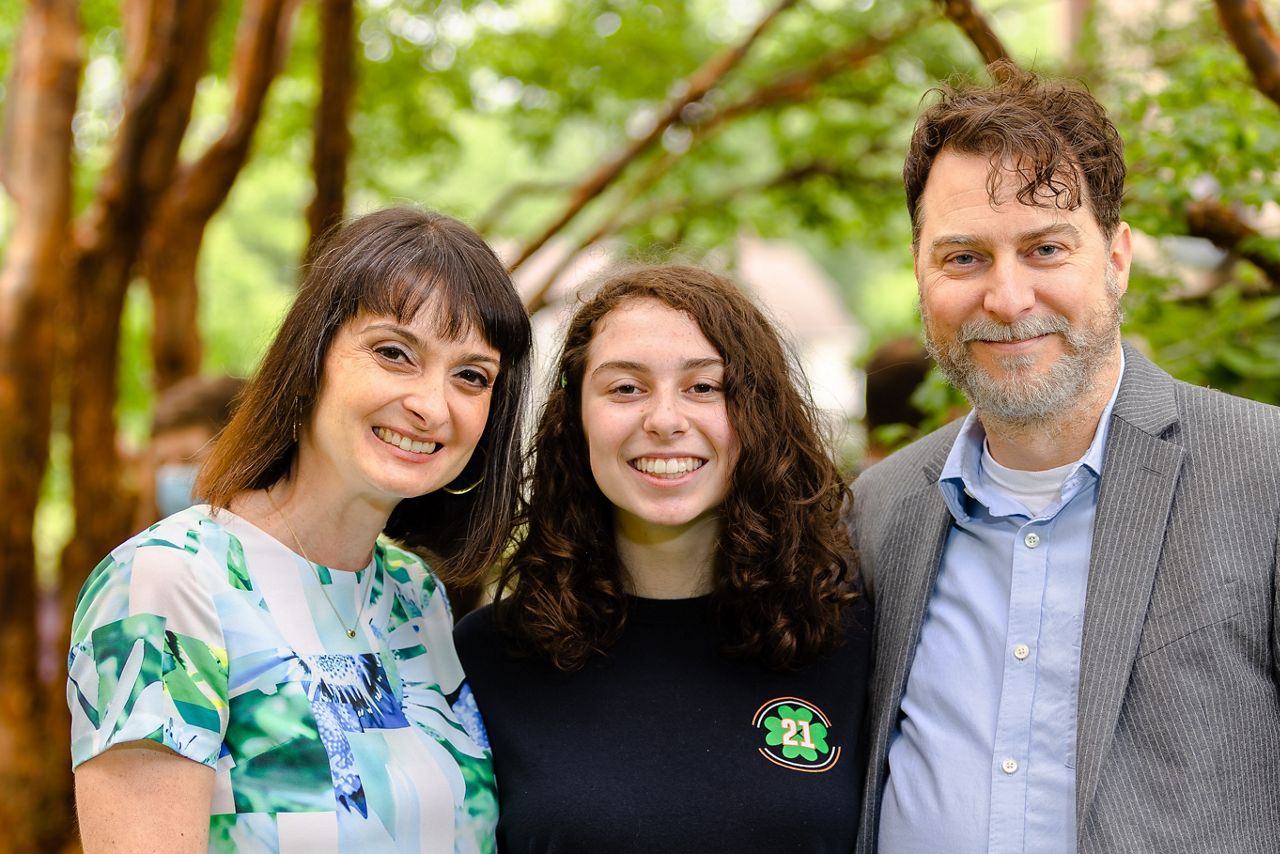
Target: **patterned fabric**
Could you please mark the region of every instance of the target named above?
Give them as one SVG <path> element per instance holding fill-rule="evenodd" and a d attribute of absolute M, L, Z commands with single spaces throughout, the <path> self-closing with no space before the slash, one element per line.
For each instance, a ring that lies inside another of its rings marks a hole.
<path fill-rule="evenodd" d="M 380 541 L 369 566 L 356 574 L 315 567 L 261 530 L 227 511 L 198 506 L 173 515 L 119 546 L 95 569 L 82 590 L 72 629 L 68 690 L 72 721 L 72 760 L 76 766 L 115 745 L 147 738 L 216 770 L 209 841 L 210 851 L 375 851 L 477 852 L 493 850 L 498 806 L 491 759 L 468 693 L 455 697 L 463 677 L 450 637 L 452 621 L 442 588 L 419 557 Z M 348 638 L 333 609 L 351 626 L 368 591 L 355 639 Z"/>

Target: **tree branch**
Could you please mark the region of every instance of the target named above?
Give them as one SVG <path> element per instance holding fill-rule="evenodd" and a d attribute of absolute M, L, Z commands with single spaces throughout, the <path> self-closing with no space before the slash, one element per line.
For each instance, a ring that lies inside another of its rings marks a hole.
<path fill-rule="evenodd" d="M 757 24 L 750 34 L 739 44 L 714 56 L 683 83 L 681 95 L 671 100 L 649 131 L 624 147 L 575 188 L 565 209 L 540 233 L 523 246 L 509 266 L 514 271 L 563 228 L 591 201 L 607 188 L 628 166 L 661 137 L 667 128 L 676 122 L 685 106 L 700 99 L 740 63 L 755 43 L 780 15 L 795 5 L 798 0 L 780 0 Z"/>
<path fill-rule="evenodd" d="M 974 45 L 987 65 L 1003 60 L 1013 63 L 1013 59 L 997 34 L 971 0 L 935 0 L 945 16 L 955 23 Z M 999 80 L 1003 75 L 1002 66 L 997 65 L 993 73 Z"/>
<path fill-rule="evenodd" d="M 151 290 L 154 319 L 152 341 L 155 389 L 161 390 L 200 370 L 201 342 L 198 326 L 197 262 L 204 233 L 210 219 L 223 204 L 249 156 L 254 133 L 260 121 L 266 96 L 287 52 L 291 21 L 299 0 L 246 0 L 242 10 L 232 66 L 236 86 L 224 131 L 197 160 L 179 165 L 161 200 L 146 237 L 141 264 Z"/>
<path fill-rule="evenodd" d="M 176 208 L 168 208 L 168 214 L 182 210 L 182 215 L 207 221 L 221 207 L 248 157 L 255 131 L 260 121 L 266 97 L 286 55 L 290 38 L 292 18 L 300 0 L 246 0 L 238 31 L 232 66 L 236 81 L 234 98 L 224 131 L 197 160 L 179 167 L 172 186 L 166 196 Z"/>
<path fill-rule="evenodd" d="M 1215 0 L 1220 21 L 1252 74 L 1258 89 L 1275 103 L 1280 106 L 1280 40 L 1268 21 L 1259 0 Z"/>
<path fill-rule="evenodd" d="M 717 110 L 705 120 L 695 126 L 697 133 L 702 134 L 745 115 L 765 109 L 808 100 L 816 95 L 818 85 L 837 74 L 857 68 L 881 53 L 885 48 L 919 27 L 924 15 L 917 13 L 906 18 L 886 35 L 870 35 L 856 44 L 830 52 L 808 66 L 785 75 L 773 82 L 761 86 L 738 101 Z"/>
<path fill-rule="evenodd" d="M 536 193 L 546 193 L 563 191 L 571 188 L 572 184 L 565 181 L 516 181 L 507 186 L 477 218 L 474 224 L 475 231 L 486 237 L 520 197 Z"/>
<path fill-rule="evenodd" d="M 1259 232 L 1240 218 L 1237 212 L 1227 205 L 1215 200 L 1206 199 L 1190 203 L 1186 209 L 1188 233 L 1193 236 L 1207 239 L 1216 247 L 1245 259 L 1260 269 L 1270 281 L 1273 287 L 1280 287 L 1280 259 L 1274 254 L 1264 252 L 1248 245 L 1248 241 L 1261 236 Z"/>
<path fill-rule="evenodd" d="M 526 302 L 526 308 L 530 316 L 545 306 L 552 289 L 578 256 L 608 236 L 639 226 L 662 214 L 683 210 L 688 211 L 720 207 L 744 195 L 765 191 L 781 186 L 798 184 L 815 177 L 839 177 L 845 174 L 839 167 L 825 161 L 814 161 L 789 168 L 763 181 L 749 182 L 728 188 L 712 196 L 691 202 L 685 197 L 663 199 L 650 203 L 629 217 L 623 215 L 630 210 L 631 196 L 617 204 L 609 216 L 562 258 Z"/>
<path fill-rule="evenodd" d="M 345 207 L 345 190 L 348 163 L 352 144 L 350 125 L 351 105 L 355 90 L 355 14 L 353 0 L 322 0 L 320 7 L 321 42 L 320 79 L 320 98 L 315 117 L 312 166 L 316 190 L 307 210 L 309 238 L 305 257 L 309 257 L 318 240 L 334 225 L 341 221 Z"/>

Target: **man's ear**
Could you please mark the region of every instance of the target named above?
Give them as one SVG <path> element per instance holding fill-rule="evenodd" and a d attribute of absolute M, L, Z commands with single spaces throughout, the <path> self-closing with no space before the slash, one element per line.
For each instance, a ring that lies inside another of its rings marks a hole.
<path fill-rule="evenodd" d="M 1120 294 L 1127 291 L 1132 258 L 1132 233 L 1129 225 L 1122 221 L 1118 225 L 1109 245 L 1108 263 L 1115 273 Z"/>

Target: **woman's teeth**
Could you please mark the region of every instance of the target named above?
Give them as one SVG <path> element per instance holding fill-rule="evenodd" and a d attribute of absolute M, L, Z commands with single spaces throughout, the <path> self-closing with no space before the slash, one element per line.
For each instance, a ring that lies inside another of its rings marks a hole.
<path fill-rule="evenodd" d="M 378 427 L 374 431 L 378 438 L 386 443 L 414 453 L 429 454 L 433 453 L 437 447 L 437 443 L 429 442 L 418 442 L 389 429 Z"/>
<path fill-rule="evenodd" d="M 678 458 L 642 458 L 632 460 L 631 465 L 638 470 L 648 474 L 662 476 L 678 476 L 695 470 L 703 466 L 706 461 L 702 459 L 692 457 Z"/>

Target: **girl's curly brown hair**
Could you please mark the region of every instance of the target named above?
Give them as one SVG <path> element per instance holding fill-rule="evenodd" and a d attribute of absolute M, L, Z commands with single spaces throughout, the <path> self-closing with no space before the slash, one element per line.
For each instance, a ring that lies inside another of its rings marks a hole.
<path fill-rule="evenodd" d="M 523 651 L 546 659 L 561 670 L 579 669 L 592 655 L 605 652 L 621 636 L 627 616 L 627 579 L 615 547 L 612 507 L 592 477 L 582 419 L 582 388 L 589 346 L 601 320 L 625 302 L 651 298 L 689 315 L 724 360 L 726 411 L 742 447 L 723 507 L 711 598 L 725 655 L 754 659 L 777 671 L 797 667 L 836 647 L 843 636 L 843 609 L 855 599 L 851 547 L 840 515 L 847 488 L 829 453 L 801 373 L 765 315 L 728 279 L 695 267 L 670 265 L 638 267 L 615 275 L 578 309 L 568 328 L 553 385 L 534 436 L 525 536 L 499 577 L 496 620 Z"/>

